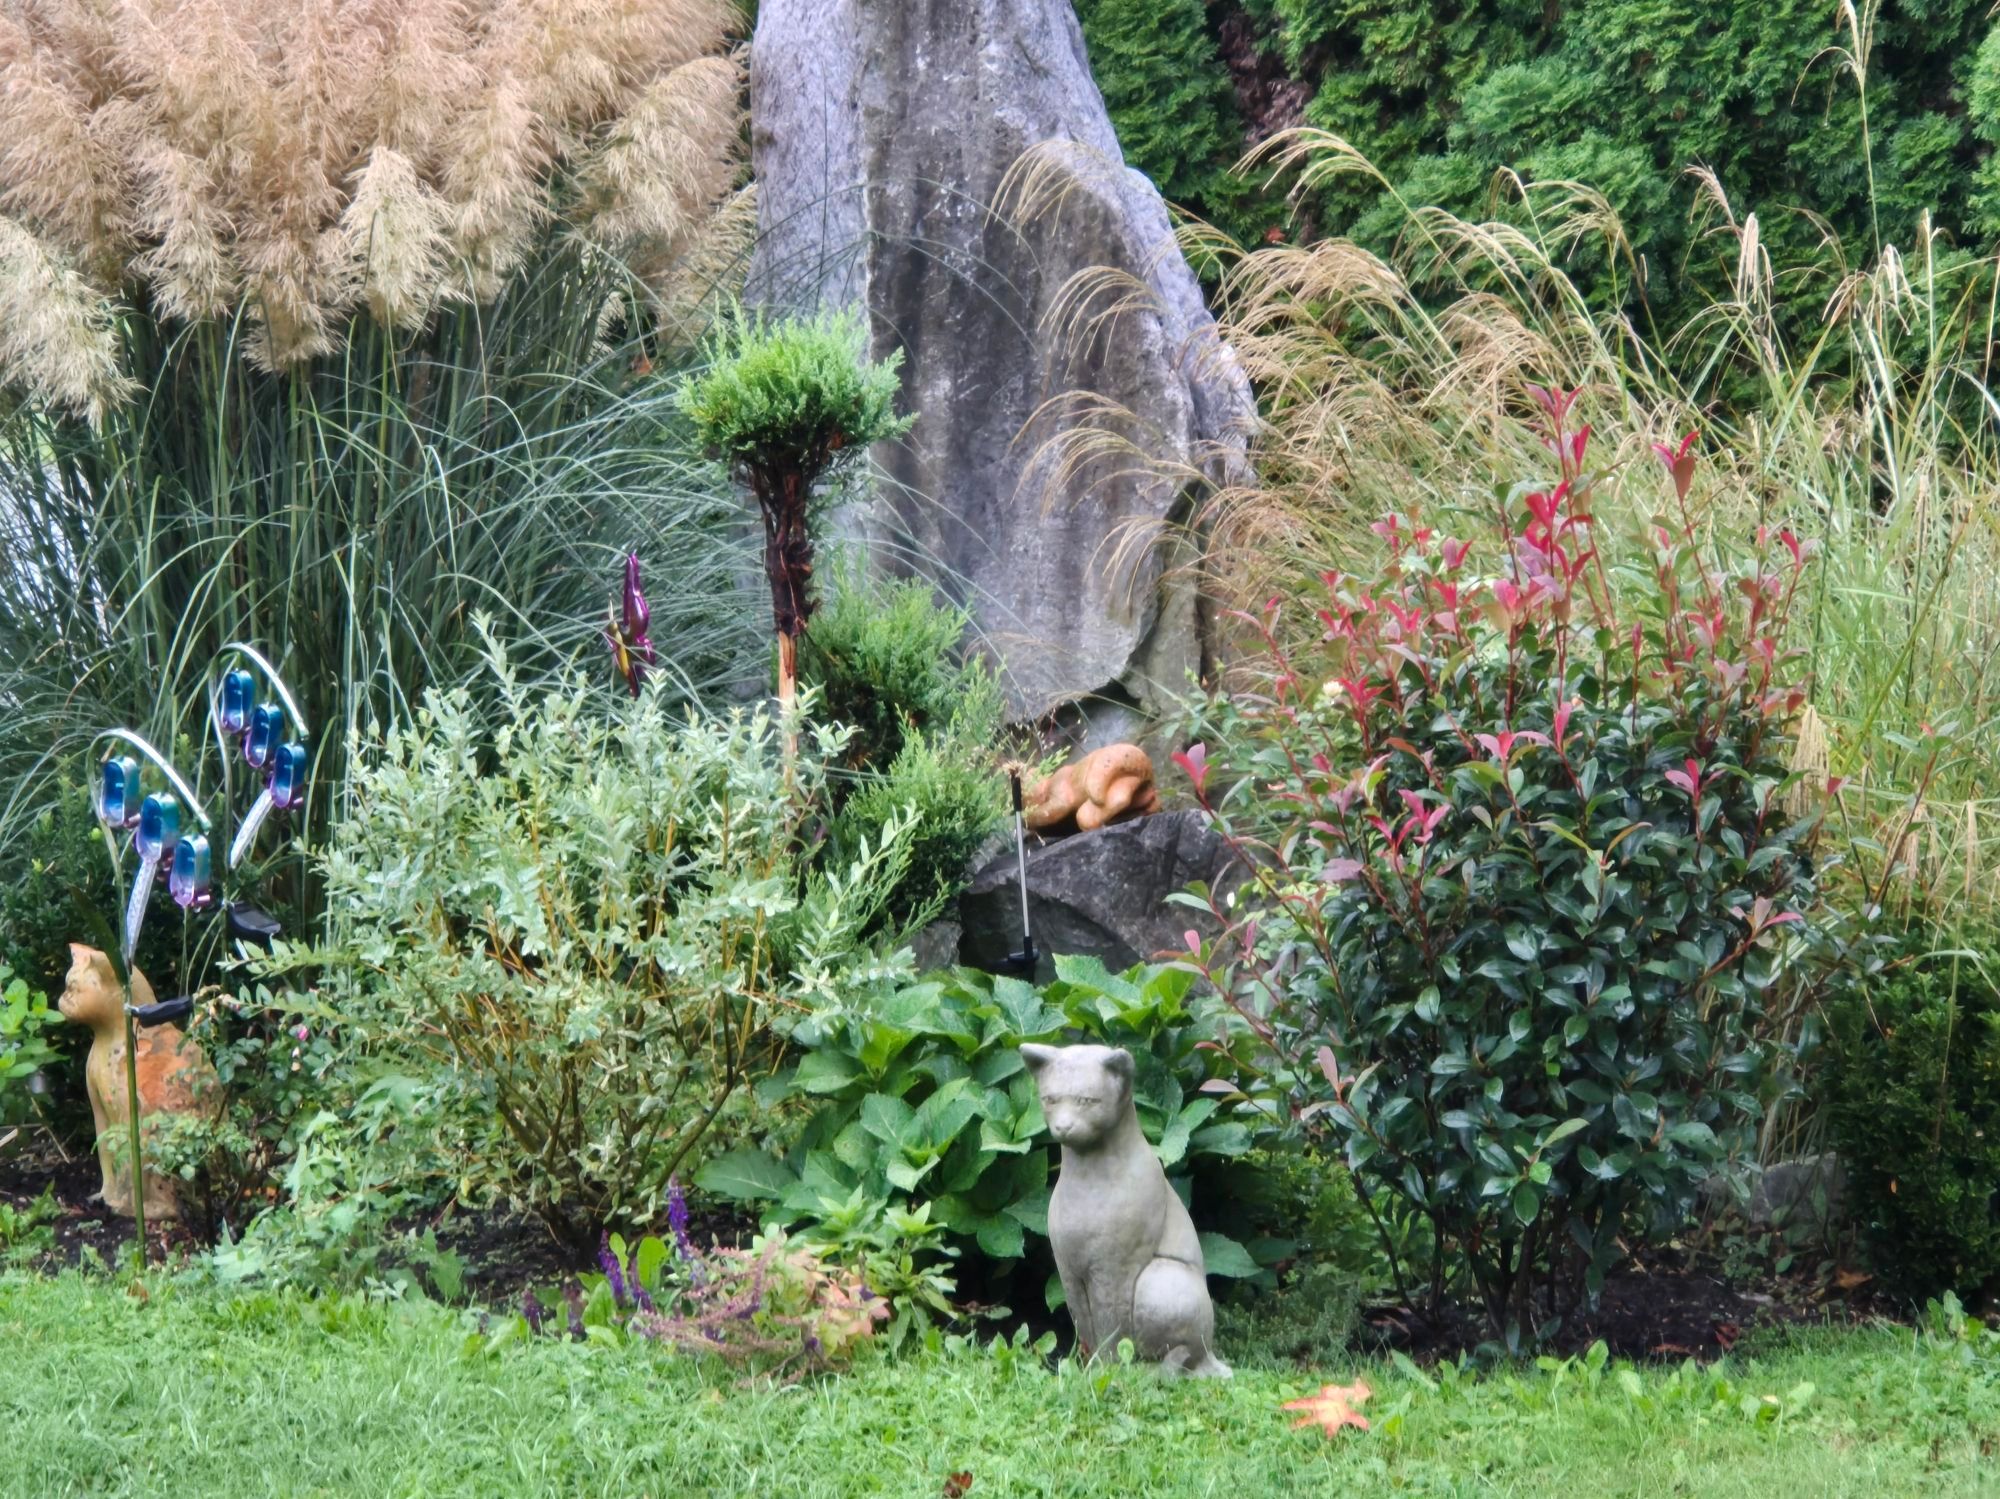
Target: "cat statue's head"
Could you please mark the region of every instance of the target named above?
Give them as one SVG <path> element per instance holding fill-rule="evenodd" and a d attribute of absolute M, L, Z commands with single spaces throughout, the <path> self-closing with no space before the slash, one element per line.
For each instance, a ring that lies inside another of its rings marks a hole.
<path fill-rule="evenodd" d="M 1129 1052 L 1119 1048 L 1090 1045 L 1053 1047 L 1024 1042 L 1019 1050 L 1037 1085 L 1044 1117 L 1051 1135 L 1062 1146 L 1087 1150 L 1110 1136 L 1124 1120 L 1136 1116 L 1131 1096 L 1135 1062 Z"/>
<path fill-rule="evenodd" d="M 105 952 L 80 944 L 71 944 L 72 965 L 67 975 L 65 988 L 59 1000 L 59 1009 L 66 1018 L 98 1032 L 117 1026 L 122 1016 L 123 993 L 113 967 Z"/>

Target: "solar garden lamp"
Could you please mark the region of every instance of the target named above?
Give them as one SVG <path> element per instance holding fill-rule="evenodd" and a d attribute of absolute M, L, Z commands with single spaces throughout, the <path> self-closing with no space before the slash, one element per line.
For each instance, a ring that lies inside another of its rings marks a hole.
<path fill-rule="evenodd" d="M 208 820 L 197 797 L 160 752 L 137 734 L 122 728 L 103 731 L 92 744 L 107 744 L 93 793 L 93 805 L 104 834 L 122 914 L 120 938 L 110 956 L 121 986 L 133 1202 L 140 1265 L 146 1258 L 144 1182 L 137 1069 L 137 1029 L 181 1019 L 193 1008 L 187 996 L 138 1007 L 132 1003 L 132 965 L 158 871 L 166 863 L 170 893 L 183 910 L 201 910 L 211 903 Z M 142 785 L 147 764 L 157 771 L 169 789 L 146 794 Z M 129 890 L 124 881 L 125 854 L 135 855 L 139 863 Z M 198 826 L 198 830 L 183 827 L 183 808 Z"/>
<path fill-rule="evenodd" d="M 231 873 L 246 859 L 270 814 L 295 810 L 305 804 L 310 772 L 309 733 L 305 717 L 277 671 L 263 655 L 247 643 L 233 642 L 218 652 L 217 664 L 225 663 L 210 691 L 210 723 L 222 760 L 223 804 L 229 807 L 232 766 L 238 757 L 263 780 L 262 787 L 230 842 L 224 870 Z M 231 898 L 224 902 L 225 919 L 231 936 L 268 949 L 280 930 L 277 920 L 251 902 Z"/>

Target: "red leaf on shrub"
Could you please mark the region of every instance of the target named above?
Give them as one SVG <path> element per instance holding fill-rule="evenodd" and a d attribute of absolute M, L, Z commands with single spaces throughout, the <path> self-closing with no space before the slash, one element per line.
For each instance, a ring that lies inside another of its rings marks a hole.
<path fill-rule="evenodd" d="M 1208 771 L 1205 743 L 1197 742 L 1184 751 L 1177 751 L 1172 756 L 1173 761 L 1188 775 L 1198 796 L 1203 792 Z"/>
<path fill-rule="evenodd" d="M 1565 743 L 1569 721 L 1574 709 L 1580 705 L 1580 699 L 1571 699 L 1558 705 L 1553 714 L 1553 744 L 1559 751 Z"/>
<path fill-rule="evenodd" d="M 1542 407 L 1553 423 L 1560 425 L 1571 406 L 1580 394 L 1580 388 L 1564 391 L 1558 388 L 1552 390 L 1530 383 L 1527 387 L 1529 393 Z"/>
<path fill-rule="evenodd" d="M 1440 541 L 1440 555 L 1444 566 L 1449 570 L 1455 570 L 1462 564 L 1470 549 L 1470 542 L 1446 538 Z"/>
<path fill-rule="evenodd" d="M 1323 882 L 1332 883 L 1343 883 L 1353 880 L 1361 874 L 1363 867 L 1361 863 L 1355 859 L 1342 857 L 1329 860 L 1322 868 L 1320 877 Z"/>
<path fill-rule="evenodd" d="M 1685 770 L 1666 770 L 1665 779 L 1688 795 L 1692 803 L 1699 805 L 1702 776 L 1699 761 L 1689 757 L 1685 762 Z"/>
<path fill-rule="evenodd" d="M 1500 761 L 1503 766 L 1509 763 L 1515 743 L 1528 743 L 1546 747 L 1550 744 L 1549 737 L 1537 731 L 1510 731 L 1504 730 L 1496 734 L 1476 734 L 1475 740 L 1491 757 Z"/>
<path fill-rule="evenodd" d="M 1691 450 L 1699 435 L 1691 430 L 1682 439 L 1677 449 L 1670 448 L 1663 444 L 1653 444 L 1653 451 L 1671 476 L 1678 498 L 1685 500 L 1692 481 L 1696 460 Z"/>
<path fill-rule="evenodd" d="M 1315 1059 L 1320 1070 L 1332 1089 L 1335 1099 L 1344 1099 L 1348 1086 L 1348 1081 L 1341 1076 L 1335 1054 L 1330 1046 L 1322 1044 L 1315 1052 Z"/>
<path fill-rule="evenodd" d="M 1183 932 L 1183 939 L 1185 944 L 1190 951 L 1198 954 L 1201 949 L 1201 941 L 1199 933 L 1192 929 Z"/>

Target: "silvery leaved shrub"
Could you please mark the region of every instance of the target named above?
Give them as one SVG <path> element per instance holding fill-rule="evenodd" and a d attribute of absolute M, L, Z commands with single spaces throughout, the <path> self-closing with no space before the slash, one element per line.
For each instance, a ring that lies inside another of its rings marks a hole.
<path fill-rule="evenodd" d="M 843 868 L 807 872 L 804 832 L 822 812 L 825 762 L 839 754 L 843 730 L 816 729 L 788 773 L 773 720 L 762 710 L 678 718 L 650 682 L 634 700 L 587 688 L 579 677 L 546 692 L 522 687 L 489 635 L 493 709 L 483 711 L 466 691 L 428 695 L 408 727 L 367 736 L 359 746 L 353 800 L 322 857 L 335 937 L 313 953 L 281 955 L 274 968 L 311 961 L 363 1070 L 417 1077 L 435 1105 L 401 1128 L 429 1130 L 463 1200 L 508 1200 L 535 1211 L 565 1238 L 587 1244 L 605 1222 L 646 1221 L 661 1208 L 673 1173 L 698 1159 L 711 1125 L 776 1059 L 774 1016 L 839 1005 L 861 990 L 908 976 L 899 959 L 879 959 L 857 940 L 900 873 L 905 825 L 893 823 Z"/>

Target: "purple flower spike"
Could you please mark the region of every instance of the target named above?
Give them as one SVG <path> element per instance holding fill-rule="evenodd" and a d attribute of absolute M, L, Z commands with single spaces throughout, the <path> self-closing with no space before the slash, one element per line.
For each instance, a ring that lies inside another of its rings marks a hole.
<path fill-rule="evenodd" d="M 674 1240 L 677 1257 L 685 1263 L 692 1261 L 693 1253 L 688 1234 L 689 1213 L 685 1194 L 676 1178 L 670 1178 L 668 1189 L 667 1204 L 668 1223 Z"/>
<path fill-rule="evenodd" d="M 648 634 L 650 611 L 641 587 L 639 557 L 636 552 L 628 554 L 625 564 L 625 577 L 620 604 L 614 607 L 605 638 L 617 668 L 633 696 L 637 696 L 646 672 L 656 661 L 655 652 Z"/>
<path fill-rule="evenodd" d="M 563 1291 L 568 1313 L 568 1329 L 571 1337 L 577 1341 L 584 1341 L 587 1336 L 583 1319 L 584 1304 L 580 1288 L 576 1283 L 572 1282 L 564 1286 Z"/>
<path fill-rule="evenodd" d="M 531 1288 L 524 1290 L 521 1299 L 521 1312 L 532 1333 L 537 1334 L 541 1332 L 545 1313 L 541 1304 Z"/>
<path fill-rule="evenodd" d="M 612 1294 L 615 1306 L 622 1307 L 628 1298 L 623 1268 L 609 1246 L 608 1231 L 601 1236 L 597 1260 L 600 1270 L 604 1274 Z"/>

